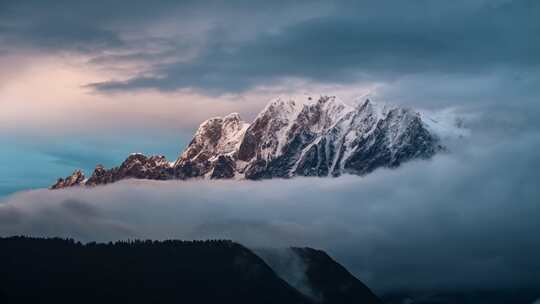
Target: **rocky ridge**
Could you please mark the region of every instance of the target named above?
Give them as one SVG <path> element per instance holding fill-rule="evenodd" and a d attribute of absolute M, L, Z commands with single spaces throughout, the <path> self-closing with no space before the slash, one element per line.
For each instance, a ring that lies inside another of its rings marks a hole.
<path fill-rule="evenodd" d="M 58 180 L 50 189 L 55 189 L 82 185 L 93 186 L 130 178 L 159 180 L 200 178 L 211 179 L 249 179 L 288 178 L 296 176 L 339 176 L 343 174 L 365 175 L 380 167 L 394 168 L 409 160 L 429 158 L 442 149 L 438 138 L 423 121 L 420 114 L 409 108 L 385 105 L 366 100 L 353 107 L 342 102 L 335 97 L 323 96 L 317 98 L 305 96 L 293 98 L 278 98 L 271 101 L 250 124 L 243 121 L 236 112 L 223 117 L 212 118 L 202 123 L 188 146 L 175 162 L 168 162 L 164 156 L 148 156 L 138 153 L 132 154 L 119 166 L 108 170 L 99 164 L 87 180 L 79 169 L 72 175 Z"/>

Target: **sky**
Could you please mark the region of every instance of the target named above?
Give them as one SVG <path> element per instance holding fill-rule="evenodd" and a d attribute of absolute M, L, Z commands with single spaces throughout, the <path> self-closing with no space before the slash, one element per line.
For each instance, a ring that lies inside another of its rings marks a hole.
<path fill-rule="evenodd" d="M 0 196 L 22 189 L 43 187 L 78 168 L 91 171 L 97 162 L 112 167 L 133 151 L 164 155 L 174 160 L 187 144 L 199 124 L 208 118 L 238 111 L 247 122 L 271 99 L 278 96 L 308 93 L 334 95 L 352 104 L 367 96 L 376 100 L 418 108 L 459 111 L 465 116 L 483 116 L 485 121 L 479 127 L 501 128 L 493 132 L 519 132 L 522 128 L 537 129 L 540 51 L 538 2 L 533 0 L 409 1 L 405 3 L 389 1 L 226 1 L 155 1 L 151 5 L 143 1 L 93 1 L 89 3 L 74 1 L 17 1 L 1 0 L 0 5 L 0 139 Z"/>
<path fill-rule="evenodd" d="M 90 240 L 95 238 L 212 236 L 219 232 L 257 246 L 265 243 L 283 245 L 300 243 L 327 249 L 376 288 L 383 289 L 408 281 L 415 287 L 451 286 L 458 281 L 469 287 L 503 287 L 540 285 L 537 236 L 540 232 L 537 183 L 540 165 L 540 2 L 535 0 L 379 1 L 164 1 L 0 1 L 0 230 L 2 234 L 25 232 L 41 235 L 57 234 Z M 223 182 L 140 184 L 125 183 L 93 191 L 72 190 L 54 194 L 41 189 L 81 167 L 89 174 L 97 163 L 110 167 L 118 164 L 131 152 L 162 154 L 173 161 L 187 145 L 201 121 L 237 111 L 246 121 L 251 121 L 271 98 L 306 93 L 334 95 L 351 104 L 366 98 L 461 118 L 470 136 L 448 144 L 448 152 L 429 161 L 413 162 L 396 170 L 380 170 L 365 178 L 347 177 L 329 180 L 268 181 L 260 184 Z M 244 235 L 242 227 L 257 227 L 262 236 Z M 177 223 L 174 217 L 199 219 L 194 223 Z M 452 265 L 463 266 L 453 273 Z M 154 227 L 155 219 L 165 220 Z M 146 200 L 132 196 L 133 191 Z"/>

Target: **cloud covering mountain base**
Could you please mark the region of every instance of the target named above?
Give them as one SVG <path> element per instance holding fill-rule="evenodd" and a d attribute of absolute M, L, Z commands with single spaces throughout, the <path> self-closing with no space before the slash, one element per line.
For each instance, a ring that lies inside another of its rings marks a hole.
<path fill-rule="evenodd" d="M 285 180 L 249 181 L 153 181 L 129 180 L 106 186 L 66 189 L 58 191 L 36 190 L 16 193 L 0 201 L 0 236 L 19 235 L 71 237 L 85 241 L 103 241 L 132 238 L 171 239 L 192 239 L 221 238 L 232 239 L 252 247 L 309 246 L 326 250 L 374 290 L 477 288 L 522 288 L 540 286 L 539 200 L 540 156 L 531 152 L 540 149 L 540 137 L 534 132 L 496 141 L 471 141 L 475 138 L 463 139 L 462 148 L 454 147 L 451 153 L 440 154 L 429 161 L 413 161 L 396 170 L 378 170 L 366 177 L 346 176 L 338 178 L 298 178 Z"/>

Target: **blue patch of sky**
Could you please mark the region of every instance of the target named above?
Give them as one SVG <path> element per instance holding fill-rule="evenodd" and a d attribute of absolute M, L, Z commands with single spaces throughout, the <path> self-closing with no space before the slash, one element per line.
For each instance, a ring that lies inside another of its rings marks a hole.
<path fill-rule="evenodd" d="M 140 152 L 148 155 L 155 154 L 165 155 L 169 161 L 174 161 L 189 141 L 193 133 L 175 130 L 140 130 L 127 133 L 122 132 L 105 134 L 85 135 L 76 135 L 51 138 L 34 138 L 27 136 L 4 136 L 0 138 L 0 190 L 0 197 L 23 190 L 48 187 L 59 177 L 65 177 L 77 169 L 82 169 L 88 177 L 91 174 L 96 164 L 101 164 L 108 168 L 119 165 L 131 152 Z"/>

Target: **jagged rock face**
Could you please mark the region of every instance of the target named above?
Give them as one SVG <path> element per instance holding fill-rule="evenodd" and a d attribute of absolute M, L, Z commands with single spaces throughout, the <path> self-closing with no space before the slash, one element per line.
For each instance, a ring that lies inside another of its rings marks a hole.
<path fill-rule="evenodd" d="M 212 171 L 210 177 L 212 179 L 223 179 L 230 178 L 234 177 L 235 173 L 235 162 L 233 158 L 229 156 L 219 155 L 217 159 L 213 164 Z"/>
<path fill-rule="evenodd" d="M 73 172 L 73 174 L 65 178 L 59 178 L 56 183 L 51 186 L 50 189 L 56 189 L 68 187 L 76 186 L 80 185 L 84 183 L 85 177 L 82 171 L 81 170 L 77 170 Z"/>
<path fill-rule="evenodd" d="M 321 97 L 318 101 L 299 103 L 293 100 L 286 101 L 278 99 L 272 103 L 261 113 L 247 130 L 238 152 L 238 159 L 248 164 L 243 171 L 245 178 L 254 179 L 277 177 L 308 176 L 338 176 L 345 173 L 356 174 L 366 174 L 380 167 L 397 167 L 400 163 L 415 158 L 428 158 L 434 155 L 438 149 L 438 140 L 424 126 L 418 113 L 403 108 L 380 106 L 367 100 L 356 108 L 349 107 L 338 101 L 333 97 Z"/>
<path fill-rule="evenodd" d="M 234 178 L 241 179 L 287 178 L 297 176 L 338 176 L 344 174 L 367 174 L 380 167 L 393 168 L 408 160 L 431 157 L 442 148 L 436 135 L 430 133 L 419 114 L 410 109 L 380 105 L 367 100 L 354 107 L 345 104 L 334 97 L 323 96 L 317 99 L 305 96 L 293 99 L 276 99 L 269 103 L 251 124 L 242 121 L 237 113 L 210 119 L 202 123 L 188 146 L 172 165 L 162 156 L 147 157 L 141 154 L 132 154 L 118 167 L 107 170 L 101 166 L 97 166 L 92 175 L 86 182 L 76 176 L 60 180 L 50 188 L 56 189 L 80 184 L 95 185 L 110 183 L 127 178 L 150 179 L 188 179 L 193 178 L 226 179 Z"/>
<path fill-rule="evenodd" d="M 174 176 L 174 171 L 170 163 L 166 160 L 164 156 L 154 156 L 148 157 L 142 154 L 135 153 L 137 154 L 132 154 L 118 167 L 107 170 L 101 165 L 97 165 L 91 177 L 86 181 L 85 185 L 92 186 L 110 183 L 120 180 L 129 178 L 163 180 L 170 179 Z"/>
<path fill-rule="evenodd" d="M 360 136 L 351 142 L 350 146 L 345 148 L 345 154 L 350 151 L 348 158 L 346 158 L 342 165 L 344 172 L 358 174 L 365 174 L 370 172 L 379 167 L 397 167 L 403 162 L 416 158 L 428 158 L 435 154 L 439 148 L 437 144 L 437 139 L 427 131 L 422 124 L 420 117 L 400 108 L 395 108 L 384 113 L 385 118 L 378 121 L 373 125 L 372 131 L 365 136 Z"/>
<path fill-rule="evenodd" d="M 94 186 L 95 185 L 102 184 L 106 184 L 112 182 L 113 182 L 113 174 L 112 170 L 107 170 L 101 165 L 97 165 L 91 177 L 87 180 L 86 185 Z"/>
<path fill-rule="evenodd" d="M 234 113 L 222 118 L 219 117 L 210 119 L 201 124 L 192 141 L 174 164 L 175 173 L 177 178 L 183 179 L 195 177 L 226 178 L 230 178 L 234 176 L 235 168 L 235 154 L 249 124 L 242 122 L 238 113 Z"/>

